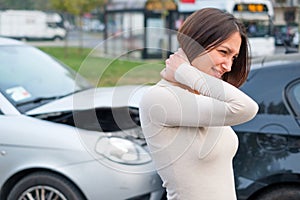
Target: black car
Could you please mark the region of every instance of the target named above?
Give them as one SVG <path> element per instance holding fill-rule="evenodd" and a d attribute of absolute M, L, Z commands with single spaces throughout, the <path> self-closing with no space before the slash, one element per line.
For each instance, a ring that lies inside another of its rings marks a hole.
<path fill-rule="evenodd" d="M 246 123 L 233 127 L 239 138 L 239 148 L 234 160 L 234 166 L 237 194 L 239 200 L 289 200 L 300 199 L 300 97 L 300 54 L 290 54 L 286 55 L 277 55 L 273 57 L 266 57 L 253 61 L 252 69 L 250 73 L 247 82 L 240 88 L 246 93 L 254 99 L 259 105 L 259 111 L 254 119 Z"/>

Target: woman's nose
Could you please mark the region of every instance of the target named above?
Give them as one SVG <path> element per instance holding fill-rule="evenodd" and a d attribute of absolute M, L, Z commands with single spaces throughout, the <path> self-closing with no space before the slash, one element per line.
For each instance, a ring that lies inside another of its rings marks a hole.
<path fill-rule="evenodd" d="M 231 67 L 232 63 L 231 62 L 227 62 L 222 64 L 221 63 L 222 70 L 225 72 L 230 72 L 231 71 Z"/>

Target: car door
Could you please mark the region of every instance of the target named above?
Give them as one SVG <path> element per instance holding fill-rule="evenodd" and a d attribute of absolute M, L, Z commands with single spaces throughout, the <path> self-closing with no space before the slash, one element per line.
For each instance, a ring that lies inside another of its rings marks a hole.
<path fill-rule="evenodd" d="M 285 176 L 292 171 L 296 171 L 300 169 L 299 165 L 295 163 L 300 161 L 298 154 L 292 152 L 296 152 L 296 148 L 292 148 L 290 138 L 293 138 L 296 133 L 300 131 L 299 127 L 284 100 L 284 92 L 286 87 L 291 81 L 300 77 L 300 71 L 298 66 L 293 64 L 262 68 L 254 71 L 245 85 L 241 89 L 256 101 L 259 106 L 259 111 L 254 119 L 246 123 L 233 127 L 239 138 L 239 148 L 234 160 L 234 166 L 236 183 L 239 199 L 246 199 L 256 191 L 265 187 L 273 183 L 278 183 L 284 180 L 283 176 Z"/>
<path fill-rule="evenodd" d="M 297 132 L 292 133 L 289 142 L 289 149 L 294 152 L 296 153 L 300 152 L 300 79 L 296 79 L 288 84 L 285 90 L 284 95 L 287 106 L 294 118 L 299 127 L 299 131 Z M 298 161 L 300 162 L 300 156 Z"/>

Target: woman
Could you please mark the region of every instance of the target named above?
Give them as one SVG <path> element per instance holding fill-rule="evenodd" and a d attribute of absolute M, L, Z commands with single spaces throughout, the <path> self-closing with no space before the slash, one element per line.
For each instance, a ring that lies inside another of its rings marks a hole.
<path fill-rule="evenodd" d="M 253 118 L 257 112 L 258 106 L 252 99 L 238 89 L 246 79 L 249 71 L 248 52 L 248 43 L 245 30 L 242 24 L 230 14 L 210 7 L 196 12 L 186 19 L 178 33 L 178 39 L 181 49 L 166 60 L 166 67 L 161 73 L 163 79 L 154 86 L 149 89 L 143 97 L 140 106 L 140 114 L 143 131 L 158 173 L 161 177 L 169 200 L 232 200 L 236 199 L 232 161 L 238 147 L 238 139 L 230 126 L 245 122 Z"/>

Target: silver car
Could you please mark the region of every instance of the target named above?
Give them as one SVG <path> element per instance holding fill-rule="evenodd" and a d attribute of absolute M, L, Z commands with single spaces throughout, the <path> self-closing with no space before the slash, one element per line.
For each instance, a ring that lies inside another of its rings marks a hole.
<path fill-rule="evenodd" d="M 138 86 L 127 86 L 94 88 L 84 79 L 51 57 L 39 50 L 16 40 L 0 38 L 0 179 L 0 200 L 90 200 L 161 199 L 163 192 L 160 179 L 154 170 L 153 163 L 149 154 L 139 125 L 138 106 L 139 99 L 146 88 Z"/>

